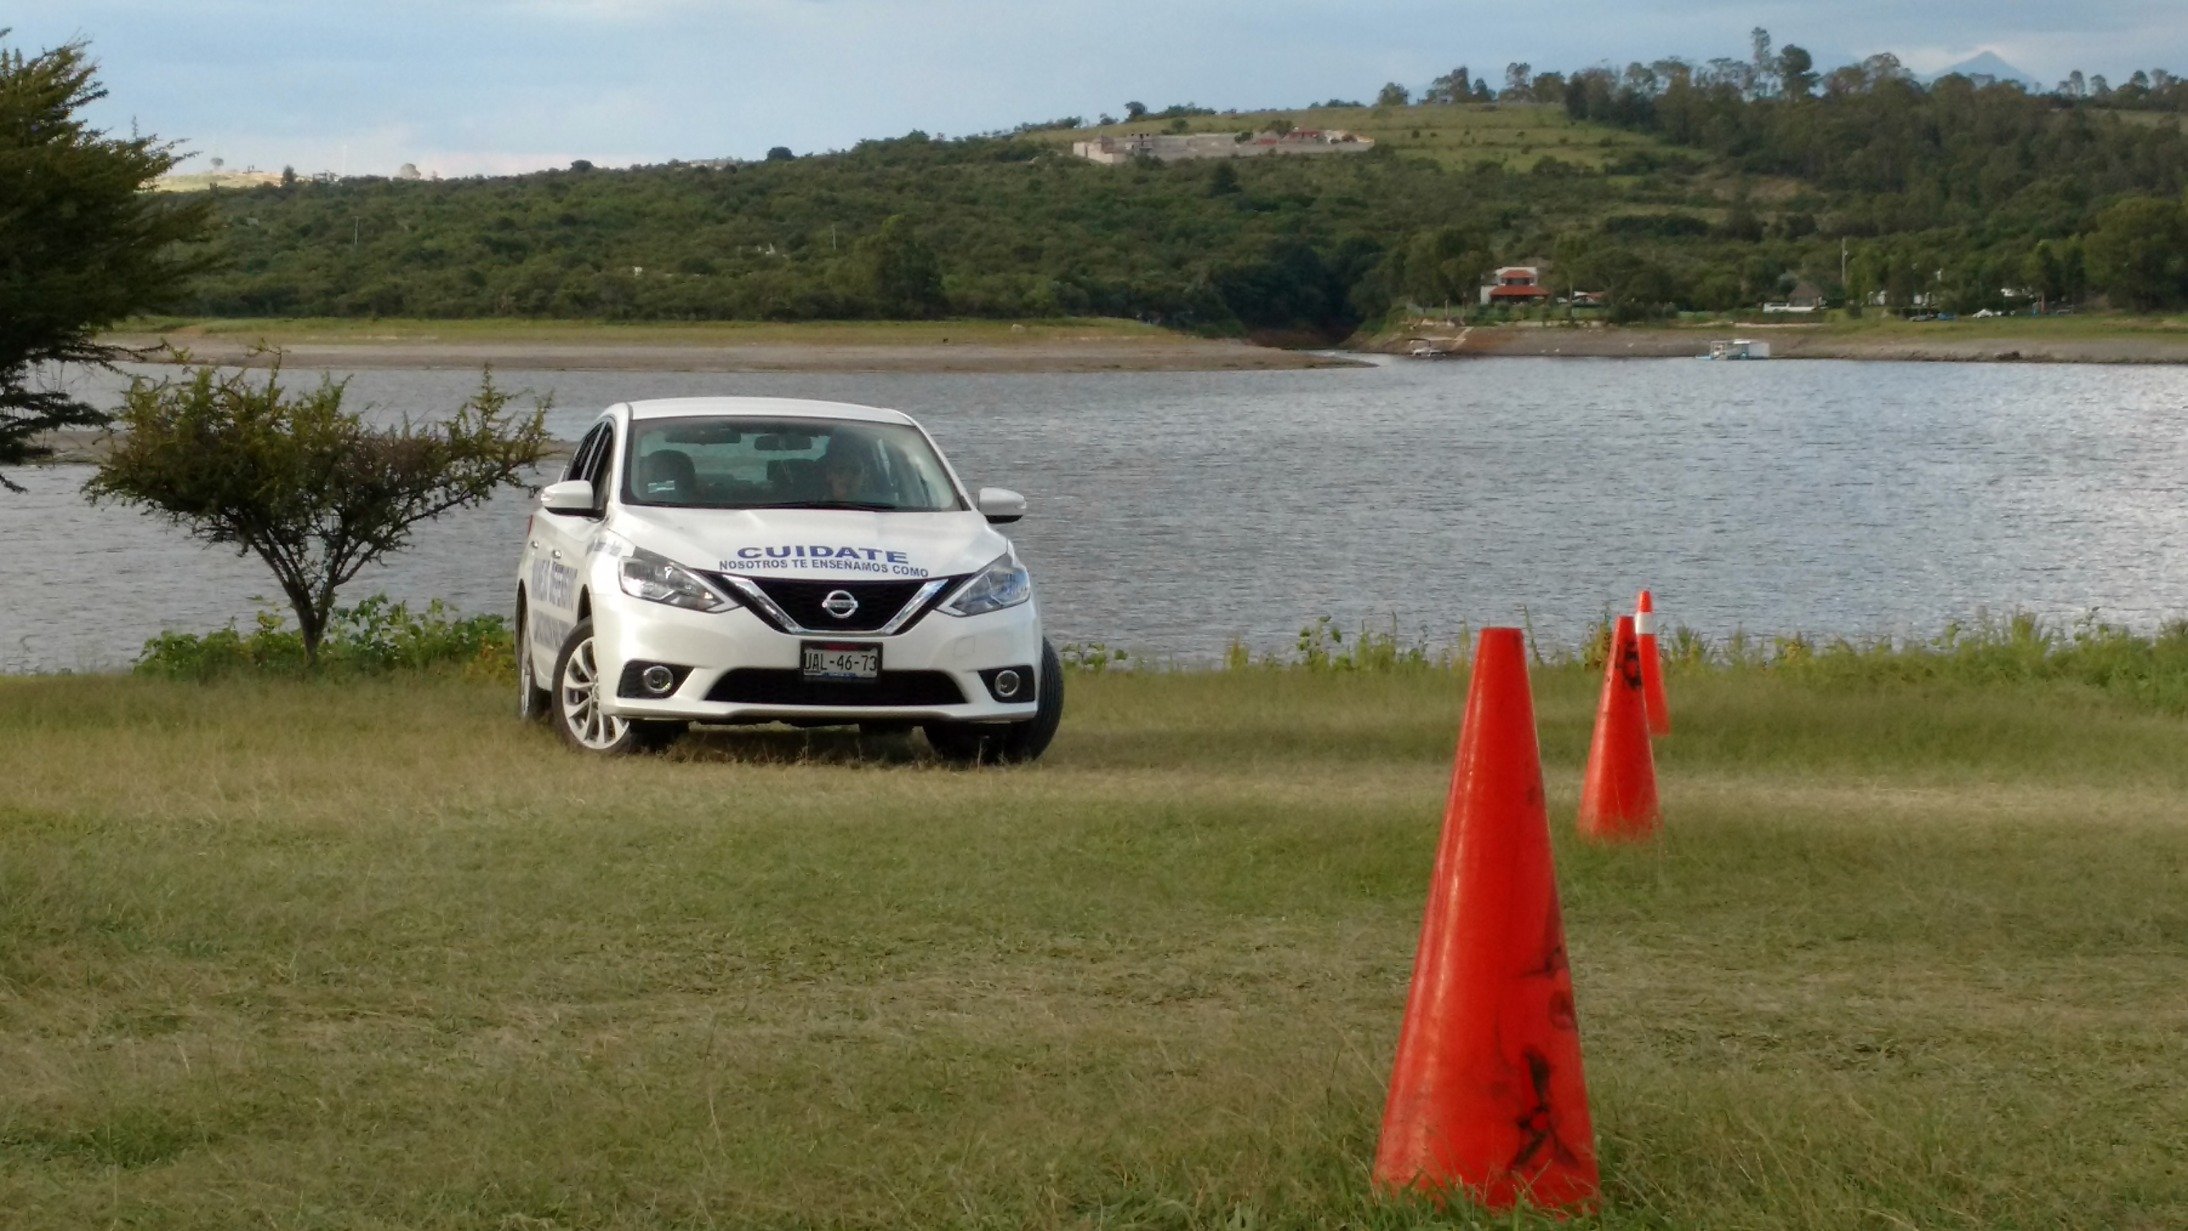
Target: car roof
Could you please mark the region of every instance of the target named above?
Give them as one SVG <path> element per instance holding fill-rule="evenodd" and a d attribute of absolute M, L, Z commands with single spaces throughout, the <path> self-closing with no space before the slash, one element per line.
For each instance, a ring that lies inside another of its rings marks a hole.
<path fill-rule="evenodd" d="M 631 420 L 703 416 L 763 416 L 779 418 L 817 418 L 911 424 L 911 418 L 895 410 L 854 404 L 814 400 L 766 397 L 686 397 L 643 400 L 626 403 Z"/>

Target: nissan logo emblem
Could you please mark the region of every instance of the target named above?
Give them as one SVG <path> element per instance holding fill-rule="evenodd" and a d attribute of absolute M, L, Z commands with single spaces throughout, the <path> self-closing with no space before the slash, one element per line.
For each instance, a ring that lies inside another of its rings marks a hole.
<path fill-rule="evenodd" d="M 822 601 L 822 609 L 839 620 L 847 620 L 857 612 L 859 604 L 855 597 L 845 590 L 837 590 L 829 593 Z"/>

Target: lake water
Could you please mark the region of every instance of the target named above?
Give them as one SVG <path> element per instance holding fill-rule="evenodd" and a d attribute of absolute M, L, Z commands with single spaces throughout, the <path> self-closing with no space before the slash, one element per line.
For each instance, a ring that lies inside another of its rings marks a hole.
<path fill-rule="evenodd" d="M 1195 660 L 1218 655 L 1233 636 L 1278 648 L 1317 614 L 1439 640 L 1528 614 L 1544 640 L 1566 640 L 1649 584 L 1668 620 L 1710 632 L 1925 635 L 1980 610 L 2023 609 L 2064 620 L 2089 612 L 2145 629 L 2188 610 L 2188 369 L 2081 366 L 1531 359 L 1489 359 L 1298 372 L 1027 375 L 766 375 L 504 371 L 500 384 L 553 392 L 555 434 L 573 439 L 599 407 L 624 399 L 714 392 L 816 397 L 900 407 L 926 423 L 969 484 L 1018 488 L 1032 504 L 1014 535 L 1035 576 L 1052 636 Z M 120 667 L 161 629 L 200 631 L 249 615 L 274 588 L 258 563 L 203 546 L 137 512 L 87 506 L 78 495 L 85 467 L 11 470 L 28 495 L 0 494 L 0 670 Z M 464 610 L 508 610 L 525 501 L 516 496 L 425 528 L 411 552 L 361 577 L 349 596 L 445 597 Z M 457 404 L 476 383 L 475 372 L 365 371 L 353 376 L 352 400 L 423 418 Z M 83 381 L 104 399 L 119 385 L 110 377 Z"/>

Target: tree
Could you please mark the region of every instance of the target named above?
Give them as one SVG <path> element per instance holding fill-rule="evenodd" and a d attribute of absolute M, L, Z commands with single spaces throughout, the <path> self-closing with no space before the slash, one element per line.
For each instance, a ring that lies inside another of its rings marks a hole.
<path fill-rule="evenodd" d="M 1752 29 L 1750 34 L 1752 55 L 1749 67 L 1748 89 L 1751 96 L 1767 96 L 1773 93 L 1778 61 L 1772 50 L 1772 37 L 1765 28 L 1759 26 Z"/>
<path fill-rule="evenodd" d="M 1787 98 L 1806 101 L 1813 93 L 1817 79 L 1811 54 L 1797 45 L 1787 44 L 1780 52 L 1775 66 L 1782 92 Z"/>
<path fill-rule="evenodd" d="M 764 159 L 769 162 L 782 162 L 795 160 L 795 156 L 788 146 L 777 146 L 769 148 Z"/>
<path fill-rule="evenodd" d="M 1125 117 L 1127 121 L 1136 121 L 1144 117 L 1148 112 L 1148 108 L 1144 103 L 1137 101 L 1128 101 L 1125 107 Z"/>
<path fill-rule="evenodd" d="M 115 139 L 89 127 L 79 113 L 105 94 L 80 42 L 32 56 L 0 48 L 0 465 L 17 464 L 48 451 L 32 443 L 38 434 L 60 428 L 99 426 L 108 416 L 62 389 L 34 383 L 36 370 L 51 363 L 108 366 L 125 352 L 96 341 L 100 331 L 133 314 L 173 306 L 195 275 L 211 265 L 212 201 L 197 194 L 152 194 L 146 190 L 179 160 L 177 148 L 147 135 Z"/>
<path fill-rule="evenodd" d="M 2174 306 L 2188 299 L 2188 218 L 2175 202 L 2149 198 L 2135 198 L 2120 202 L 2101 214 L 2084 243 L 2091 276 L 2119 306 L 2144 311 Z"/>
<path fill-rule="evenodd" d="M 1435 78 L 1424 92 L 1421 100 L 1424 104 L 1449 105 L 1471 102 L 1472 80 L 1469 68 L 1462 65 L 1451 72 Z"/>
<path fill-rule="evenodd" d="M 201 540 L 255 555 L 273 571 L 297 618 L 308 661 L 314 663 L 340 588 L 370 564 L 407 546 L 414 527 L 449 511 L 480 505 L 504 487 L 522 487 L 545 451 L 544 403 L 527 416 L 513 414 L 488 374 L 475 394 L 441 424 L 378 429 L 342 406 L 346 384 L 325 377 L 316 388 L 293 394 L 283 385 L 278 354 L 261 384 L 242 368 L 196 367 L 162 381 L 136 380 L 127 394 L 115 446 L 84 489 L 91 500 L 144 508 Z"/>
<path fill-rule="evenodd" d="M 2040 307 L 2047 307 L 2064 300 L 2067 294 L 2065 266 L 2059 246 L 2053 241 L 2045 240 L 2038 243 L 2029 251 L 2022 263 L 2021 276 L 2027 288 L 2036 294 Z"/>
<path fill-rule="evenodd" d="M 1507 65 L 1506 74 L 1505 96 L 1515 99 L 1521 99 L 1527 97 L 1530 91 L 1532 75 L 1532 65 L 1526 62 L 1512 62 Z"/>
<path fill-rule="evenodd" d="M 1479 283 L 1493 262 L 1485 241 L 1476 233 L 1457 227 L 1444 227 L 1418 233 L 1392 249 L 1384 256 L 1382 271 L 1390 297 L 1417 305 L 1466 304 L 1476 296 Z"/>
<path fill-rule="evenodd" d="M 908 319 L 935 316 L 945 305 L 939 259 L 933 248 L 920 238 L 907 218 L 895 214 L 886 220 L 878 232 L 861 240 L 851 257 L 855 289 L 871 300 L 877 312 L 883 316 Z"/>
<path fill-rule="evenodd" d="M 1382 87 L 1377 96 L 1375 105 L 1379 107 L 1407 107 L 1410 103 L 1410 91 L 1400 83 L 1390 81 Z"/>

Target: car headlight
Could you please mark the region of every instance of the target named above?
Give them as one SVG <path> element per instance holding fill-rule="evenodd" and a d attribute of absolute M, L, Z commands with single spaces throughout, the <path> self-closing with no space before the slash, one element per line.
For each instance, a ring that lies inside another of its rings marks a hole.
<path fill-rule="evenodd" d="M 979 615 L 1024 603 L 1032 597 L 1030 573 L 1007 551 L 986 566 L 960 588 L 952 599 L 941 608 L 946 613 L 963 616 Z"/>
<path fill-rule="evenodd" d="M 687 569 L 656 553 L 634 546 L 619 562 L 620 586 L 625 593 L 637 598 L 692 610 L 712 612 L 726 610 L 735 604 L 730 599 Z"/>

